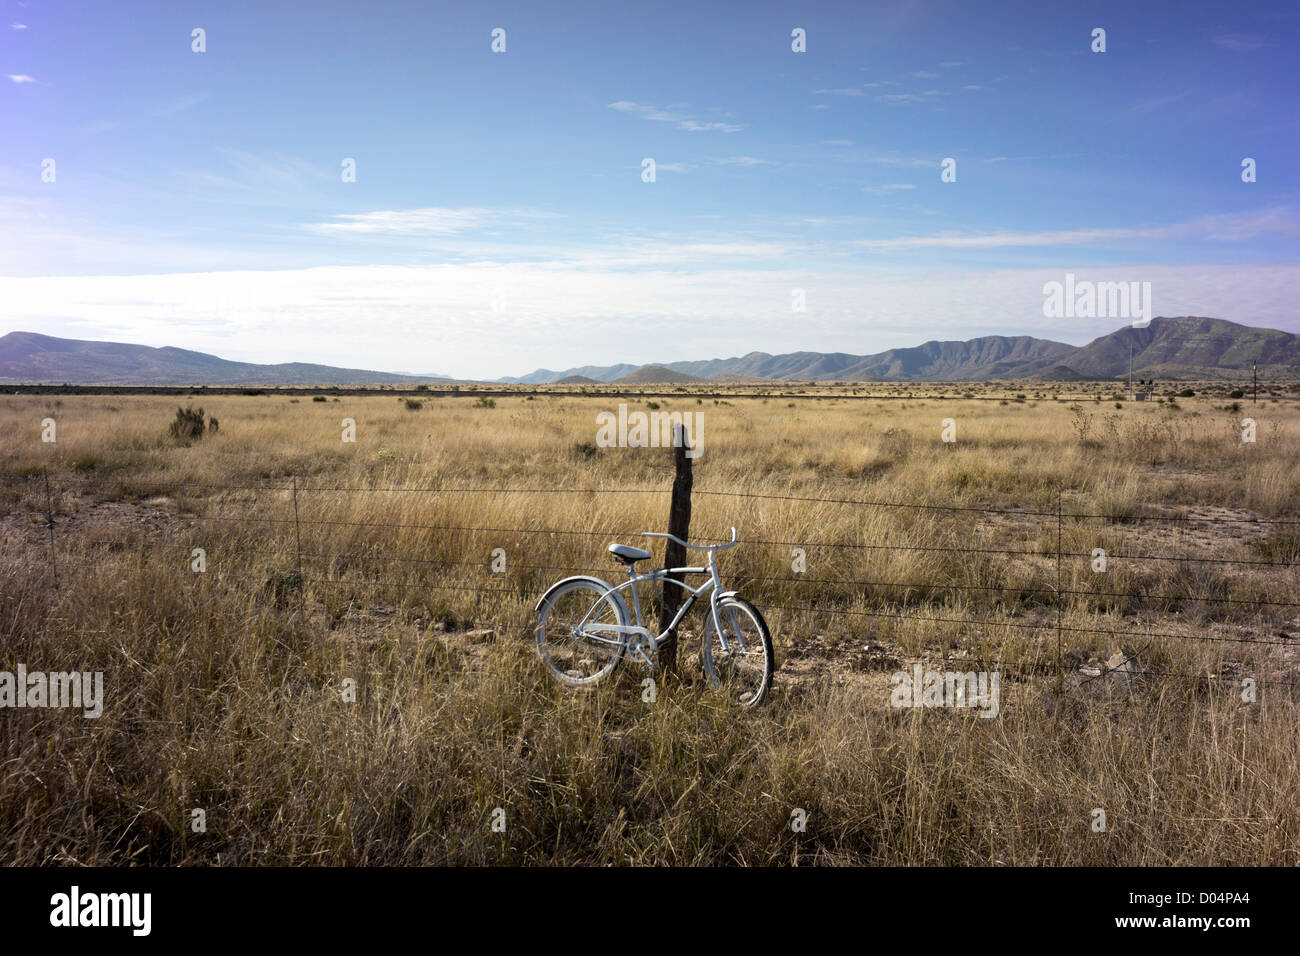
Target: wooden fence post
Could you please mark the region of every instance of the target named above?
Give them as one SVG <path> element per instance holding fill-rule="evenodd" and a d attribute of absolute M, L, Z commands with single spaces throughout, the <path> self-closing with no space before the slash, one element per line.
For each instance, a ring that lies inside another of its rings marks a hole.
<path fill-rule="evenodd" d="M 55 540 L 55 534 L 53 510 L 53 498 L 48 476 L 48 466 L 42 468 L 46 497 L 47 522 L 49 537 L 49 547 L 50 563 L 54 587 L 57 592 L 59 585 L 59 581 Z"/>
<path fill-rule="evenodd" d="M 674 451 L 675 473 L 672 491 L 668 527 L 668 532 L 688 542 L 691 510 L 692 472 L 692 459 L 687 455 L 689 438 L 684 425 L 674 425 Z M 682 589 L 664 582 L 660 632 L 668 627 L 682 603 Z M 675 631 L 659 646 L 658 655 L 660 667 L 665 674 L 675 671 L 678 645 L 677 635 Z M 668 539 L 665 551 L 665 563 L 667 567 L 686 565 L 686 548 Z M 677 574 L 668 576 L 673 580 L 681 581 L 684 575 Z"/>

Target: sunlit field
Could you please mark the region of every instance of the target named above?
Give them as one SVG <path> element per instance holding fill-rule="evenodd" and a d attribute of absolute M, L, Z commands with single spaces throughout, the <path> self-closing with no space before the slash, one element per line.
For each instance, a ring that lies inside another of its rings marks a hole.
<path fill-rule="evenodd" d="M 1178 383 L 1135 403 L 1121 384 L 665 386 L 619 397 L 522 388 L 486 395 L 439 389 L 387 394 L 0 395 L 0 622 L 5 670 L 103 671 L 103 717 L 52 708 L 0 711 L 0 859 L 7 863 L 158 864 L 1296 864 L 1300 845 L 1300 652 L 1300 385 L 1261 385 L 1258 402 L 1225 384 Z M 754 711 L 736 711 L 698 679 L 699 610 L 688 620 L 677 668 L 647 701 L 640 668 L 627 663 L 598 689 L 564 690 L 542 668 L 531 637 L 534 606 L 550 583 L 568 574 L 624 575 L 604 549 L 614 541 L 664 551 L 638 532 L 666 530 L 674 450 L 601 446 L 596 417 L 622 402 L 632 411 L 682 413 L 701 442 L 694 466 L 692 540 L 724 540 L 735 525 L 742 544 L 719 557 L 724 579 L 765 613 L 779 664 L 769 699 Z M 914 666 L 1001 673 L 1000 711 L 890 707 L 891 675 Z M 168 434 L 179 405 L 201 407 L 220 427 L 188 441 Z"/>

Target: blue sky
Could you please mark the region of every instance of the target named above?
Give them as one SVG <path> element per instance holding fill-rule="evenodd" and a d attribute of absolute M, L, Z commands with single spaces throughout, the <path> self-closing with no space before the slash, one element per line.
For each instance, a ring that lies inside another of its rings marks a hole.
<path fill-rule="evenodd" d="M 1300 332 L 1294 301 L 1300 278 L 1298 7 L 1290 3 L 547 4 L 62 2 L 6 0 L 0 6 L 0 329 L 188 347 L 255 362 L 297 360 L 484 378 L 585 364 L 664 361 L 803 349 L 865 353 L 931 339 L 1027 333 L 1081 344 L 1124 324 L 1113 319 L 1044 319 L 1042 285 L 1069 272 L 1100 281 L 1151 281 L 1156 314 L 1203 314 Z M 940 162 L 955 158 L 957 182 L 940 182 Z M 1257 182 L 1241 182 L 1242 158 L 1257 161 Z M 491 30 L 506 30 L 506 53 L 491 52 Z M 1106 53 L 1090 51 L 1095 27 L 1106 29 Z M 806 30 L 807 52 L 791 51 L 793 28 Z M 192 52 L 192 29 L 206 30 L 206 53 Z M 642 182 L 643 158 L 655 159 L 656 181 Z M 343 159 L 356 160 L 356 182 L 341 179 Z M 804 290 L 806 312 L 792 310 L 793 290 Z M 44 160 L 54 159 L 55 181 L 41 181 Z"/>

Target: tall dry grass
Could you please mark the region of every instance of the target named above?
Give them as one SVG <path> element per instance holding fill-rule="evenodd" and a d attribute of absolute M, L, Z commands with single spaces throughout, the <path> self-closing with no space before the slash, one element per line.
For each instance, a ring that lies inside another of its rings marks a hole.
<path fill-rule="evenodd" d="M 664 682 L 655 704 L 644 703 L 636 671 L 592 693 L 562 692 L 541 670 L 527 638 L 533 603 L 549 582 L 576 568 L 618 577 L 603 546 L 664 525 L 670 476 L 666 450 L 593 448 L 599 400 L 522 394 L 482 409 L 469 397 L 429 395 L 417 411 L 395 396 L 292 402 L 283 395 L 202 397 L 222 430 L 182 448 L 166 436 L 176 402 L 159 397 L 10 397 L 0 400 L 0 487 L 5 507 L 0 596 L 5 669 L 104 670 L 108 703 L 99 721 L 60 711 L 3 710 L 2 858 L 9 862 L 150 863 L 1296 863 L 1296 657 L 1276 635 L 1296 632 L 1296 526 L 1203 519 L 1296 518 L 1300 417 L 1289 398 L 1228 415 L 1219 399 L 1180 399 L 1181 409 L 1082 402 L 1095 427 L 1081 440 L 1068 402 L 943 400 L 919 391 L 910 401 L 655 398 L 665 409 L 705 414 L 705 449 L 696 464 L 693 534 L 718 538 L 734 523 L 747 543 L 724 556 L 724 575 L 766 611 L 783 665 L 769 706 L 740 716 L 689 680 Z M 1001 716 L 888 708 L 888 674 L 908 660 L 1005 667 Z M 1061 683 L 1059 670 L 1119 651 L 1136 655 L 1148 673 L 1130 686 Z M 1117 556 L 1104 576 L 1092 573 L 1088 556 L 1098 546 Z M 1245 447 L 1235 429 L 1246 413 L 1258 420 L 1258 442 Z M 1261 678 L 1258 703 L 1242 704 L 1239 679 Z M 42 418 L 58 421 L 58 442 L 39 442 Z M 939 441 L 941 419 L 957 420 L 957 444 Z M 191 809 L 207 810 L 208 833 L 190 832 Z M 192 548 L 207 550 L 208 571 L 189 572 Z M 340 442 L 342 418 L 356 419 L 357 443 Z M 791 832 L 792 809 L 809 812 L 808 832 Z M 1108 833 L 1092 832 L 1092 809 L 1106 809 Z M 493 548 L 507 552 L 505 575 L 489 570 Z M 343 703 L 343 680 L 358 681 L 358 703 Z M 55 561 L 42 520 L 55 511 Z M 795 547 L 807 552 L 807 572 L 790 570 Z M 494 808 L 506 810 L 505 834 L 490 829 Z M 888 508 L 841 501 L 895 502 L 935 507 Z M 1058 495 L 1064 512 L 1111 517 L 1056 519 Z M 948 506 L 1038 512 L 986 514 Z M 568 489 L 505 494 L 496 488 Z"/>

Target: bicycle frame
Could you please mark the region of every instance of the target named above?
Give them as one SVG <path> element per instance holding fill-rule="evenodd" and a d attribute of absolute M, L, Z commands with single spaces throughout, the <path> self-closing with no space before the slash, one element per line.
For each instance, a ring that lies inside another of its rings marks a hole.
<path fill-rule="evenodd" d="M 650 656 L 678 625 L 700 597 L 707 594 L 710 602 L 710 613 L 724 650 L 730 652 L 731 648 L 718 615 L 719 602 L 738 592 L 724 590 L 717 568 L 716 553 L 735 544 L 735 529 L 732 529 L 732 541 L 729 545 L 704 547 L 691 545 L 674 538 L 687 547 L 709 551 L 708 565 L 664 568 L 639 575 L 628 565 L 628 580 L 607 590 L 576 626 L 585 636 L 595 641 L 615 645 L 623 644 L 637 662 L 650 663 Z M 688 594 L 666 629 L 656 635 L 644 626 L 637 584 L 656 581 L 675 584 Z M 607 624 L 589 624 L 591 616 L 608 597 L 626 589 L 631 589 L 635 625 Z M 670 576 L 674 574 L 706 574 L 710 578 L 697 588 Z M 655 533 L 645 533 L 647 537 L 672 537 Z M 649 643 L 649 654 L 644 647 L 643 643 Z M 619 635 L 616 639 L 601 634 Z M 637 637 L 640 641 L 633 641 L 628 637 Z"/>

